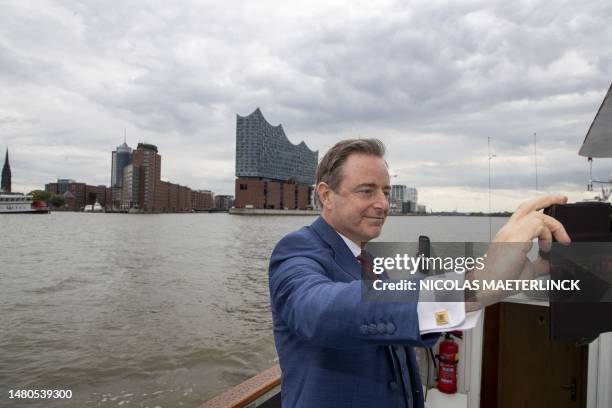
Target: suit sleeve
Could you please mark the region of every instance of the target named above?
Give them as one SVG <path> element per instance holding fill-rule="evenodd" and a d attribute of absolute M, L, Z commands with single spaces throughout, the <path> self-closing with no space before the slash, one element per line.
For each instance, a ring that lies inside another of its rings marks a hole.
<path fill-rule="evenodd" d="M 416 301 L 363 301 L 361 281 L 343 282 L 334 282 L 327 277 L 323 268 L 316 260 L 305 256 L 277 257 L 273 254 L 270 267 L 270 289 L 272 308 L 275 320 L 279 320 L 294 334 L 305 340 L 324 347 L 341 348 L 355 348 L 376 345 L 400 344 L 429 347 L 434 344 L 439 336 L 434 334 L 420 336 L 419 331 Z"/>

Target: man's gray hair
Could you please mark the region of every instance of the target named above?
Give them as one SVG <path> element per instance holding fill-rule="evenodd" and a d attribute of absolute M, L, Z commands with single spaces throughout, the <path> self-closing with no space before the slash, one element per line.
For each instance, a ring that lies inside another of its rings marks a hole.
<path fill-rule="evenodd" d="M 343 165 L 351 154 L 355 153 L 371 155 L 383 158 L 385 154 L 385 145 L 378 139 L 369 138 L 365 139 L 349 139 L 343 140 L 335 144 L 325 155 L 318 165 L 316 172 L 316 185 L 318 186 L 320 182 L 325 182 L 332 190 L 337 192 L 340 184 L 343 178 L 342 169 Z M 316 193 L 316 200 L 320 205 L 320 199 Z"/>

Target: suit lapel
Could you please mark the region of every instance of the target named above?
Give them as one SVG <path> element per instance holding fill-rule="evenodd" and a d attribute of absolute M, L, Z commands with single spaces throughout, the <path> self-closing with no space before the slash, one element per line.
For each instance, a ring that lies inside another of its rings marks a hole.
<path fill-rule="evenodd" d="M 320 216 L 311 226 L 311 227 L 332 249 L 334 253 L 334 258 L 336 262 L 341 268 L 355 279 L 360 281 L 361 277 L 361 266 L 360 264 L 346 244 L 334 229 Z"/>

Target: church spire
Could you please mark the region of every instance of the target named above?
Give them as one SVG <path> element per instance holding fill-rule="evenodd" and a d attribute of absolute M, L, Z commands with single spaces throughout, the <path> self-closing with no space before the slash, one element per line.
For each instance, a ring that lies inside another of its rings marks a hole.
<path fill-rule="evenodd" d="M 2 191 L 7 192 L 11 192 L 11 172 L 10 168 L 8 151 L 8 147 L 6 148 L 5 161 L 2 170 L 0 188 Z"/>

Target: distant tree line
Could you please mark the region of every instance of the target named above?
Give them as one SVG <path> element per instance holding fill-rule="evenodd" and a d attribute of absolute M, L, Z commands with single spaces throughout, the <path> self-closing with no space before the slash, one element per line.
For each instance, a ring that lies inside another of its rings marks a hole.
<path fill-rule="evenodd" d="M 66 203 L 66 199 L 61 195 L 53 194 L 49 192 L 42 190 L 34 190 L 29 193 L 33 198 L 33 200 L 43 201 L 55 208 L 63 207 Z"/>
<path fill-rule="evenodd" d="M 460 216 L 491 217 L 510 217 L 514 213 L 505 211 L 503 212 L 493 212 L 489 213 L 485 212 L 468 212 L 446 211 L 441 211 L 439 212 L 431 212 L 427 214 L 420 214 L 423 215 L 450 216 Z"/>
<path fill-rule="evenodd" d="M 505 211 L 503 212 L 493 212 L 489 213 L 481 212 L 474 212 L 466 213 L 470 216 L 483 216 L 502 217 L 510 217 L 514 213 Z"/>

